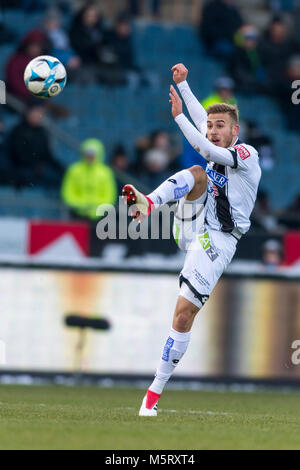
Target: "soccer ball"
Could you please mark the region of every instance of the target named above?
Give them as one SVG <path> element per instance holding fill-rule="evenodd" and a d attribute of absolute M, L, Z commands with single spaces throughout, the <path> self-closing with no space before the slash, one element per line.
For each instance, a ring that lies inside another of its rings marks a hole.
<path fill-rule="evenodd" d="M 51 56 L 43 55 L 44 56 L 39 56 L 30 61 L 26 67 L 24 74 L 24 81 L 27 88 L 34 96 L 41 98 L 51 98 L 57 96 L 65 87 L 67 76 L 65 68 L 61 62 L 56 58 Z"/>

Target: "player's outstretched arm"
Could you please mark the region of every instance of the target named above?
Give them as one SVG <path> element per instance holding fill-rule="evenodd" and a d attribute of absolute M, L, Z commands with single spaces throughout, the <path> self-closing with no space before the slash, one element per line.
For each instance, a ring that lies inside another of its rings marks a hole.
<path fill-rule="evenodd" d="M 186 117 L 182 112 L 182 101 L 172 85 L 170 87 L 170 102 L 172 106 L 172 114 L 176 122 L 187 139 L 194 148 L 199 153 L 208 161 L 212 161 L 226 166 L 235 167 L 236 163 L 232 154 L 229 150 L 212 144 L 209 140 L 200 133 Z"/>
<path fill-rule="evenodd" d="M 188 74 L 188 70 L 182 63 L 174 65 L 171 69 L 173 73 L 173 79 L 177 86 L 186 105 L 189 112 L 190 116 L 194 122 L 198 130 L 205 136 L 207 132 L 207 114 L 205 110 L 201 104 L 192 92 L 186 80 Z"/>

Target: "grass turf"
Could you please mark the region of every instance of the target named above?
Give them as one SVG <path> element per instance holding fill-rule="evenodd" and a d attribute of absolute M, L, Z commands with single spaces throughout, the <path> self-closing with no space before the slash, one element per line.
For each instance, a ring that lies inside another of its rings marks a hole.
<path fill-rule="evenodd" d="M 0 385 L 0 449 L 141 449 L 162 450 L 214 449 L 300 449 L 300 409 L 299 405 L 300 393 L 261 392 L 257 393 L 246 393 L 166 390 L 159 404 L 161 410 L 156 418 L 141 418 L 137 416 L 139 406 L 144 394 L 142 390 L 119 388 L 74 387 L 58 386 L 22 386 Z"/>

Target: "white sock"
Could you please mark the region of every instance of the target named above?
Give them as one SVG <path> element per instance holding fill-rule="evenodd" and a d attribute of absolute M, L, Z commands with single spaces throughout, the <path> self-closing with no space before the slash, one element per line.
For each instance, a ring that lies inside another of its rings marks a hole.
<path fill-rule="evenodd" d="M 186 169 L 179 172 L 172 176 L 167 180 L 163 182 L 160 186 L 151 193 L 148 196 L 154 204 L 156 208 L 167 203 L 168 202 L 175 199 L 176 200 L 182 198 L 183 196 L 191 191 L 195 184 L 195 180 L 193 174 L 188 170 Z"/>
<path fill-rule="evenodd" d="M 150 384 L 149 390 L 158 394 L 161 394 L 165 386 L 172 374 L 175 368 L 180 360 L 183 356 L 187 349 L 190 340 L 190 336 L 191 332 L 182 333 L 175 330 L 172 327 L 168 338 L 164 347 L 163 354 L 162 358 L 156 372 L 155 378 L 151 385 Z"/>

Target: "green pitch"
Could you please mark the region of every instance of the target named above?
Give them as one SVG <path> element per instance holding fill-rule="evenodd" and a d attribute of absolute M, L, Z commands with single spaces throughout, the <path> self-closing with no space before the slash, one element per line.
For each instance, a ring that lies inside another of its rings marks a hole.
<path fill-rule="evenodd" d="M 153 450 L 162 449 L 184 450 L 189 449 L 300 449 L 299 427 L 300 423 L 300 393 L 285 393 L 271 392 L 249 393 L 181 391 L 166 391 L 159 404 L 161 410 L 157 418 L 139 418 L 137 414 L 144 392 L 136 389 L 50 386 L 20 386 L 0 385 L 0 449 L 149 449 Z"/>

